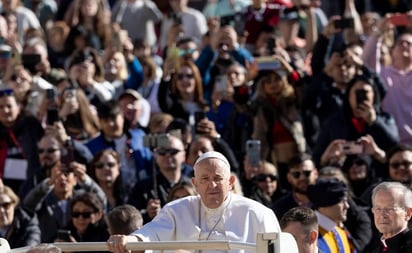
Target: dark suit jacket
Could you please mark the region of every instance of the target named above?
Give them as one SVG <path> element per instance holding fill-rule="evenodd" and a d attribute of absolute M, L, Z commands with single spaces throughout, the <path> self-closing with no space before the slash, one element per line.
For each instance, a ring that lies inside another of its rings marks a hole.
<path fill-rule="evenodd" d="M 388 249 L 384 252 L 387 253 L 408 253 L 412 252 L 412 231 L 408 229 L 407 229 L 395 236 L 385 241 L 387 245 Z M 383 245 L 378 246 L 380 247 L 375 248 L 372 252 L 373 253 L 378 253 L 382 252 Z"/>

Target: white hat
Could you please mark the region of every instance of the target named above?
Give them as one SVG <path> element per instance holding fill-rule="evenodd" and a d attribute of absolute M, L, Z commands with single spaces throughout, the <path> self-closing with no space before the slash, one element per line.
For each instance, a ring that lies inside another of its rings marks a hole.
<path fill-rule="evenodd" d="M 222 161 L 228 166 L 228 167 L 230 171 L 230 164 L 224 155 L 218 152 L 214 151 L 211 151 L 204 153 L 200 156 L 198 158 L 195 163 L 193 167 L 196 167 L 197 165 L 197 164 L 206 159 L 214 158 L 218 159 Z"/>

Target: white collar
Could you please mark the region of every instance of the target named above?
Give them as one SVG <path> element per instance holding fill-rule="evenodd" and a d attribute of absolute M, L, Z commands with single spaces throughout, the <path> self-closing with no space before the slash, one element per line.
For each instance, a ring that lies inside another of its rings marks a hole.
<path fill-rule="evenodd" d="M 317 211 L 315 211 L 316 214 L 318 218 L 318 222 L 319 226 L 320 226 L 327 231 L 332 231 L 337 225 L 336 223 L 326 216 L 321 213 Z"/>

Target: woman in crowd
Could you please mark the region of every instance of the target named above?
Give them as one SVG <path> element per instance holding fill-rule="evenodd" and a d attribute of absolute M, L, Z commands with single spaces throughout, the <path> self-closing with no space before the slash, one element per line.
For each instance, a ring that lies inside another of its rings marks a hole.
<path fill-rule="evenodd" d="M 106 149 L 96 154 L 92 161 L 91 160 L 90 173 L 91 177 L 97 182 L 104 192 L 107 198 L 108 202 L 108 206 L 107 210 L 110 210 L 114 207 L 126 203 L 127 192 L 122 182 L 122 178 L 120 175 L 120 162 L 118 154 L 112 150 Z"/>
<path fill-rule="evenodd" d="M 31 115 L 36 116 L 39 110 L 40 102 L 42 101 L 43 95 L 42 93 L 37 91 L 33 89 L 32 84 L 32 75 L 25 69 L 24 69 L 23 65 L 16 65 L 12 67 L 11 74 L 9 80 L 6 80 L 10 88 L 12 88 L 14 92 L 16 98 L 22 107 L 22 110 Z"/>
<path fill-rule="evenodd" d="M 252 187 L 251 196 L 246 196 L 261 203 L 270 208 L 271 208 L 274 202 L 284 194 L 283 190 L 279 188 L 278 182 L 279 178 L 276 166 L 273 164 L 266 161 L 262 161 L 259 166 L 257 173 L 253 178 L 254 184 Z"/>
<path fill-rule="evenodd" d="M 19 206 L 19 198 L 10 187 L 4 186 L 2 181 L 0 179 L 0 237 L 5 238 L 9 243 L 11 248 L 15 248 L 36 245 L 40 243 L 40 232 L 39 223 L 36 215 Z"/>
<path fill-rule="evenodd" d="M 71 138 L 84 142 L 90 139 L 95 137 L 100 131 L 100 127 L 98 119 L 96 114 L 95 109 L 89 102 L 86 96 L 82 90 L 69 86 L 70 84 L 68 80 L 62 80 L 67 84 L 60 84 L 59 87 L 66 86 L 61 92 L 59 103 L 59 115 L 63 123 L 67 133 Z"/>
<path fill-rule="evenodd" d="M 127 79 L 129 74 L 128 72 L 126 60 L 122 52 L 118 51 L 110 51 L 110 50 L 106 52 L 104 60 L 105 79 L 114 87 L 115 91 L 114 99 L 115 98 L 117 99 L 124 91 L 124 83 Z"/>
<path fill-rule="evenodd" d="M 178 118 L 183 118 L 192 125 L 194 122 L 194 113 L 198 111 L 205 111 L 207 108 L 207 104 L 204 99 L 203 96 L 202 80 L 198 69 L 194 63 L 187 61 L 182 61 L 176 66 L 171 67 L 166 64 L 166 68 L 172 68 L 175 72 L 170 76 L 171 80 L 167 81 L 165 75 L 172 72 L 170 69 L 164 72 L 164 77 L 159 88 L 158 99 L 161 110 Z"/>
<path fill-rule="evenodd" d="M 156 64 L 151 56 L 144 56 L 139 59 L 143 69 L 143 80 L 141 85 L 137 89 L 138 92 L 150 103 L 151 113 L 157 113 L 161 112 L 158 99 L 158 93 L 160 81 L 157 75 L 157 68 Z"/>
<path fill-rule="evenodd" d="M 72 27 L 80 26 L 84 27 L 84 28 L 91 37 L 95 37 L 97 47 L 94 47 L 98 50 L 104 49 L 108 45 L 110 38 L 110 34 L 109 17 L 104 5 L 103 0 L 76 0 L 72 2 L 71 9 L 66 13 L 65 20 L 68 25 Z"/>
<path fill-rule="evenodd" d="M 69 76 L 72 82 L 84 91 L 87 97 L 91 104 L 98 106 L 112 99 L 114 95 L 114 88 L 104 77 L 104 69 L 101 57 L 98 54 L 93 48 L 86 48 L 86 49 L 76 52 L 71 59 L 70 64 L 69 71 Z"/>
<path fill-rule="evenodd" d="M 103 204 L 95 194 L 87 192 L 81 194 L 74 197 L 71 201 L 70 206 L 71 216 L 71 220 L 67 228 L 70 232 L 70 236 L 67 238 L 58 238 L 57 241 L 84 242 L 99 242 L 107 240 L 109 236 L 107 225 L 104 218 L 104 209 Z"/>
<path fill-rule="evenodd" d="M 261 141 L 262 146 L 261 150 L 262 158 L 267 160 L 276 165 L 279 171 L 280 182 L 286 182 L 287 163 L 289 162 L 290 158 L 299 153 L 305 152 L 307 148 L 303 130 L 303 126 L 298 103 L 294 88 L 288 82 L 286 69 L 291 69 L 284 60 L 279 59 L 283 67 L 276 70 L 269 70 L 261 71 L 256 90 L 256 98 L 252 103 L 252 109 L 254 113 L 254 126 L 260 126 L 254 128 L 253 138 Z"/>

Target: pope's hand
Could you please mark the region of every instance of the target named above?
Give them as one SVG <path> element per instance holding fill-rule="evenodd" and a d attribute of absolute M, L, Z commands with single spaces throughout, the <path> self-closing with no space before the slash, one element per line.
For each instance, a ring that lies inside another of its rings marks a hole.
<path fill-rule="evenodd" d="M 128 235 L 111 235 L 107 242 L 108 249 L 110 252 L 119 253 L 123 253 L 125 252 L 127 243 L 133 242 L 137 242 L 139 241 L 137 237 L 136 236 Z"/>

